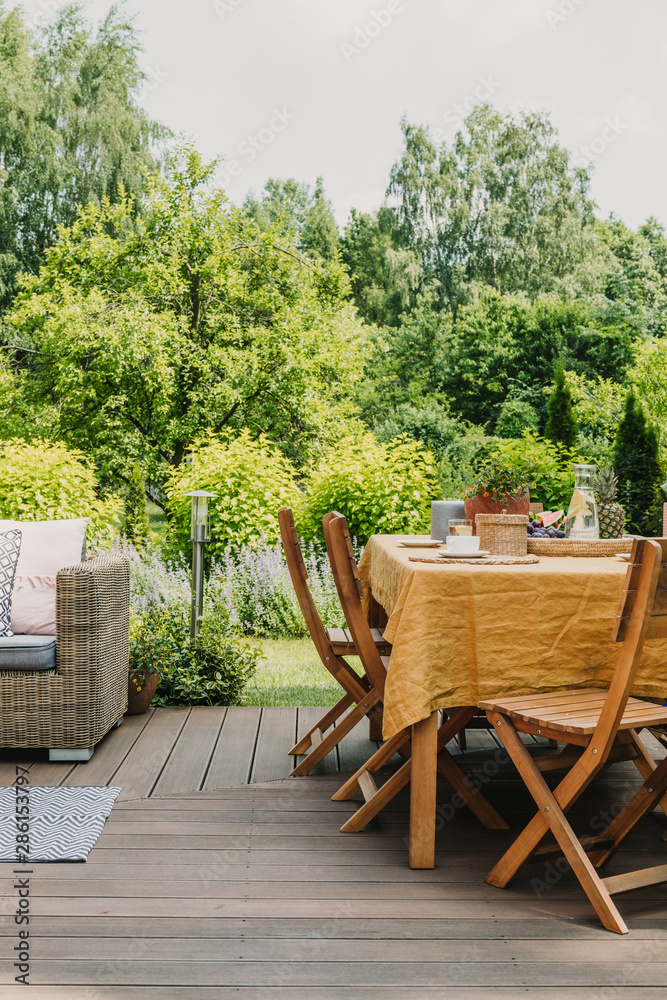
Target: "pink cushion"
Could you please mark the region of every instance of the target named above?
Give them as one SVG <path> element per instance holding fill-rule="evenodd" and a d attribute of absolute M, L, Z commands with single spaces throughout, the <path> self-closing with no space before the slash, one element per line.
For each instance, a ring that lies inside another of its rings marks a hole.
<path fill-rule="evenodd" d="M 55 617 L 56 575 L 60 569 L 80 562 L 89 517 L 56 521 L 23 522 L 0 520 L 0 531 L 16 527 L 22 531 L 21 547 L 13 590 L 11 623 L 14 634 L 56 635 Z"/>

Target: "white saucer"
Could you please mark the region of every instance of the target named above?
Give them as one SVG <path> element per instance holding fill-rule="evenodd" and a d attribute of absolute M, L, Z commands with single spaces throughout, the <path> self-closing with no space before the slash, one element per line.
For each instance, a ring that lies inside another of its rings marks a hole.
<path fill-rule="evenodd" d="M 407 539 L 398 543 L 399 546 L 411 548 L 436 548 L 441 546 L 444 544 L 442 540 L 422 538 L 424 539 Z"/>
<path fill-rule="evenodd" d="M 476 552 L 470 552 L 466 553 L 460 552 L 452 552 L 446 549 L 438 554 L 440 558 L 479 558 L 491 555 L 490 551 L 484 550 L 480 550 Z"/>

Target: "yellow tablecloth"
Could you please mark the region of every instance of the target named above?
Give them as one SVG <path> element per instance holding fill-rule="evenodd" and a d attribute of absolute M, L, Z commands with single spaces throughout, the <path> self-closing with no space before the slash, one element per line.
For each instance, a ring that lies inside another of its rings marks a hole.
<path fill-rule="evenodd" d="M 410 556 L 429 557 L 433 552 L 399 547 L 401 536 L 372 536 L 366 547 L 359 565 L 361 580 L 389 616 L 385 637 L 393 644 L 384 700 L 384 738 L 388 738 L 440 708 L 477 704 L 482 699 L 546 691 L 573 686 L 599 686 L 609 683 L 620 647 L 610 640 L 627 567 L 619 560 L 604 558 L 543 557 L 534 565 L 494 566 L 410 562 Z M 647 643 L 633 690 L 636 696 L 667 698 L 667 641 Z"/>

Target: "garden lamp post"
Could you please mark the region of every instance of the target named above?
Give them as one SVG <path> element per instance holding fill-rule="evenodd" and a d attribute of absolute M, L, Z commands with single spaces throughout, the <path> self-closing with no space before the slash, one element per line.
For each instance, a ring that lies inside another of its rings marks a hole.
<path fill-rule="evenodd" d="M 203 611 L 204 571 L 204 546 L 211 538 L 210 525 L 209 499 L 218 495 L 201 490 L 188 493 L 192 503 L 191 514 L 191 538 L 193 546 L 192 565 L 192 596 L 191 619 L 191 637 L 196 639 Z"/>

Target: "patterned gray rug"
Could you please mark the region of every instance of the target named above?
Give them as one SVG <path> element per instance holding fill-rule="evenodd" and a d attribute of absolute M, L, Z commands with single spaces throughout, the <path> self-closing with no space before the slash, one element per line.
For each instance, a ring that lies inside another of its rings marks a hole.
<path fill-rule="evenodd" d="M 26 864 L 41 861 L 84 861 L 97 840 L 121 788 L 117 786 L 52 787 L 23 785 L 0 788 L 0 861 Z"/>

